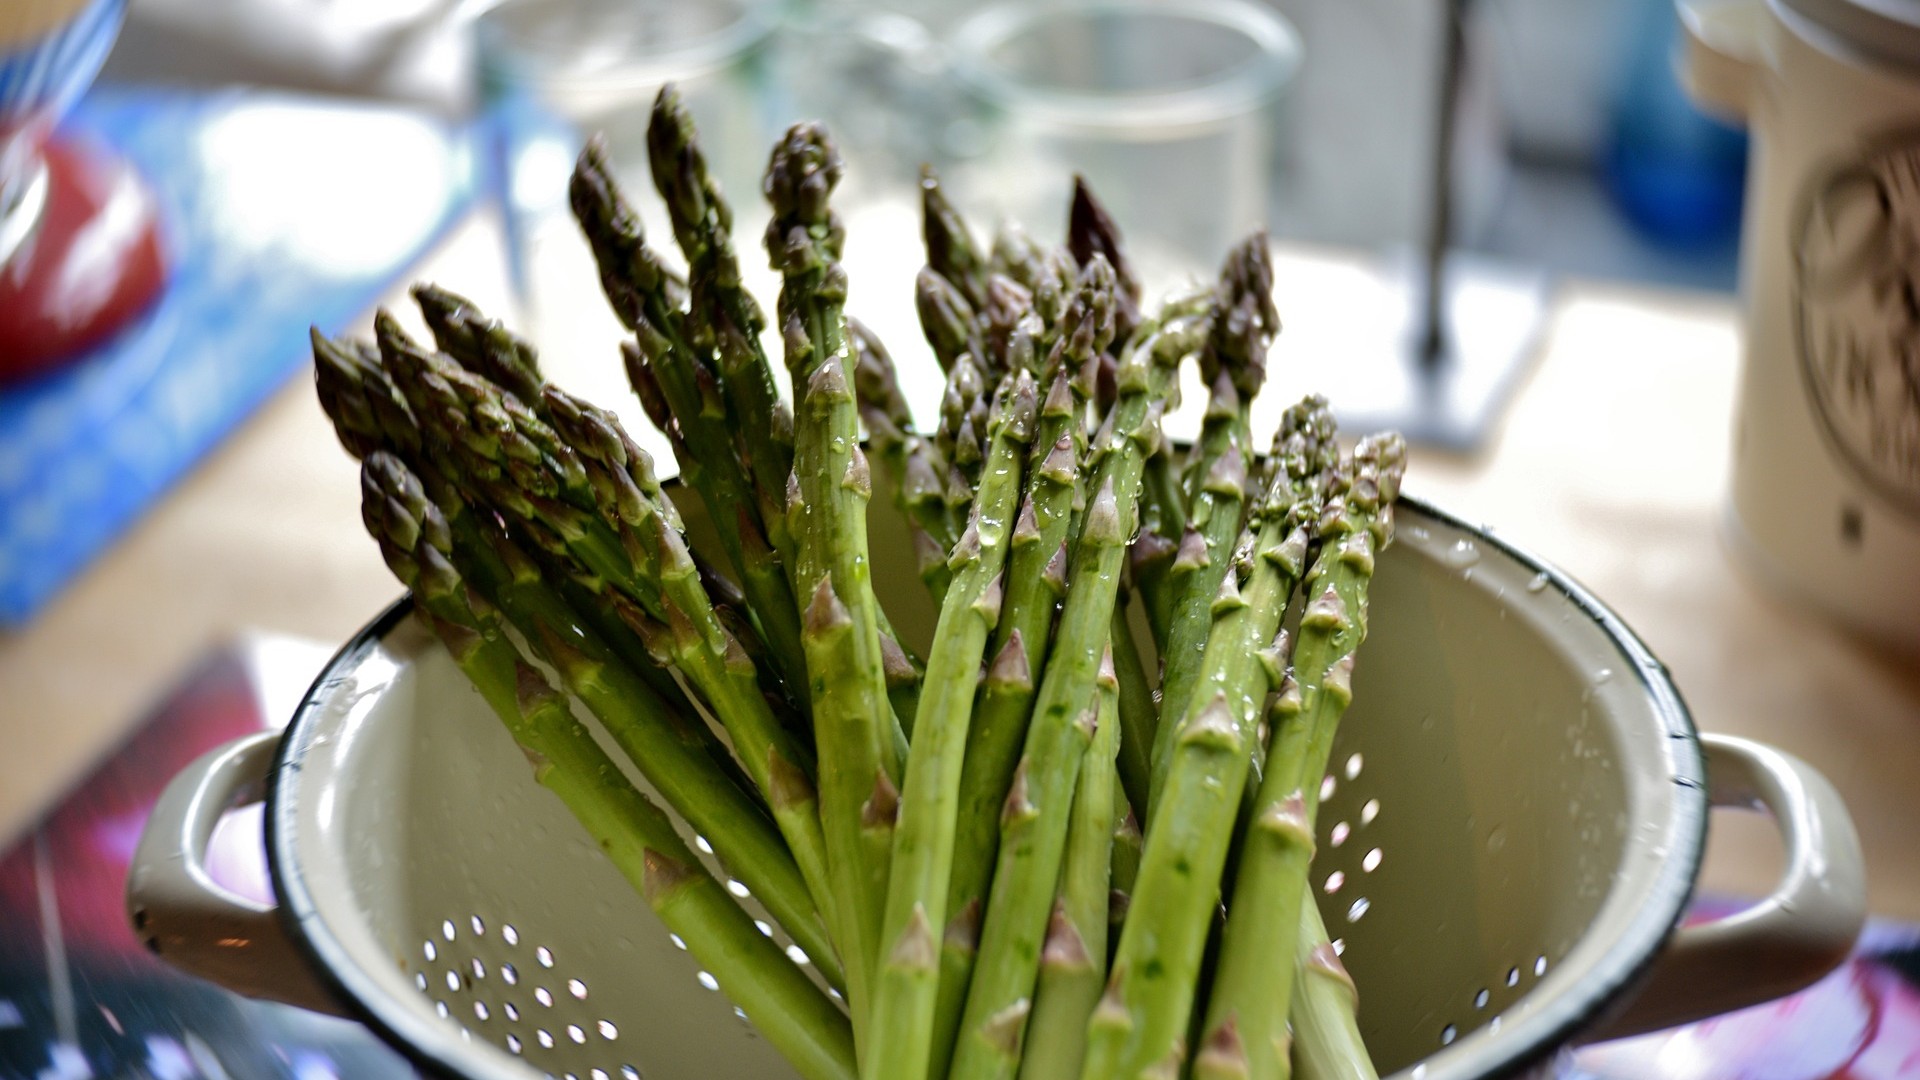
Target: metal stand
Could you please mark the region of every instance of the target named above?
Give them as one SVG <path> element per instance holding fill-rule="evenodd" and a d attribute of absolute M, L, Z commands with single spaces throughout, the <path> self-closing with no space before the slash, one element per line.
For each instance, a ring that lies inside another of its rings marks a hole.
<path fill-rule="evenodd" d="M 1467 0 L 1445 0 L 1444 41 L 1434 147 L 1429 176 L 1430 209 L 1428 235 L 1416 263 L 1389 258 L 1378 270 L 1388 288 L 1406 297 L 1405 310 L 1382 314 L 1400 320 L 1399 349 L 1402 361 L 1384 378 L 1375 370 L 1362 383 L 1328 390 L 1343 423 L 1358 431 L 1394 426 L 1410 439 L 1455 450 L 1474 450 L 1488 439 L 1531 355 L 1545 308 L 1546 282 L 1544 273 L 1452 251 L 1454 190 L 1452 165 L 1465 46 Z"/>

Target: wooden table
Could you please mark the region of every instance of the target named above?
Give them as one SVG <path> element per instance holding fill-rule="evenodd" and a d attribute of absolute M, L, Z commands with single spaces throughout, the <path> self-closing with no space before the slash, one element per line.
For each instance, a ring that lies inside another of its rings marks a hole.
<path fill-rule="evenodd" d="M 1474 459 L 1417 453 L 1408 488 L 1471 520 L 1495 523 L 1502 535 L 1560 564 L 1618 610 L 1668 664 L 1702 728 L 1757 737 L 1808 758 L 1839 786 L 1852 807 L 1867 855 L 1871 905 L 1880 914 L 1920 920 L 1920 663 L 1876 653 L 1762 592 L 1730 562 L 1718 529 L 1738 347 L 1736 310 L 1729 299 L 1569 284 L 1555 297 L 1538 364 L 1493 446 Z M 337 642 L 349 634 L 398 592 L 359 525 L 356 469 L 333 440 L 304 377 L 282 392 L 25 630 L 0 641 L 0 844 L 77 779 L 204 648 L 254 627 Z M 1716 817 L 1706 887 L 1755 894 L 1766 890 L 1780 862 L 1770 826 L 1726 812 Z M 500 293 L 498 273 L 476 275 L 472 268 L 496 263 L 490 237 L 469 231 L 435 259 L 443 280 L 485 300 Z"/>

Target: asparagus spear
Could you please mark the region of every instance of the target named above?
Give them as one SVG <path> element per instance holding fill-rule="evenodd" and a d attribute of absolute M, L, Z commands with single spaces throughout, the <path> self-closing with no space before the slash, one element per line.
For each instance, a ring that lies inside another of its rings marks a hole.
<path fill-rule="evenodd" d="M 530 344 L 510 332 L 499 321 L 489 319 L 470 300 L 436 286 L 422 284 L 411 289 L 440 351 L 469 371 L 500 386 L 534 411 L 535 415 L 551 424 L 552 417 L 544 407 L 547 384 L 539 369 L 536 352 Z M 636 638 L 602 603 L 575 604 L 580 616 L 589 621 L 606 642 L 669 703 L 681 708 L 692 708 L 683 691 L 666 670 L 650 658 Z M 678 512 L 659 484 L 650 459 L 622 435 L 623 465 L 630 481 L 665 511 L 674 529 L 682 528 Z M 748 622 L 741 640 L 757 654 L 764 655 L 758 627 Z M 778 670 L 769 686 L 778 686 Z"/>
<path fill-rule="evenodd" d="M 657 622 L 640 624 L 653 632 L 649 648 L 670 656 L 710 703 L 728 732 L 794 854 L 744 877 L 749 887 L 775 890 L 762 899 L 809 953 L 827 957 L 830 945 L 814 918 L 815 905 L 827 912 L 833 898 L 806 771 L 812 762 L 783 729 L 758 689 L 751 662 L 714 616 L 690 559 L 665 510 L 650 501 L 633 474 L 648 475 L 643 453 L 627 441 L 609 415 L 587 409 L 550 386 L 543 395 L 548 411 L 573 437 L 569 444 L 494 386 L 421 350 L 385 315 L 375 321 L 383 359 L 434 444 L 450 448 L 448 475 L 483 495 L 488 503 L 534 537 L 580 582 L 600 580 L 619 590 Z M 541 623 L 541 646 L 575 691 L 614 729 L 613 715 L 630 726 L 629 710 L 660 714 L 668 707 L 596 641 L 598 656 L 567 641 L 576 621 L 549 615 Z M 809 900 L 803 902 L 777 870 L 796 864 Z M 537 588 L 539 572 L 529 563 L 518 575 Z"/>
<path fill-rule="evenodd" d="M 962 763 L 980 664 L 987 640 L 1001 613 L 1003 575 L 1013 512 L 1021 485 L 1021 461 L 1031 437 L 1036 406 L 1032 377 L 1023 371 L 1003 387 L 990 424 L 990 449 L 968 529 L 953 554 L 955 575 L 944 600 L 934 635 L 926 684 L 907 761 L 881 940 L 886 952 L 880 963 L 862 1073 L 871 1080 L 926 1076 L 931 1051 L 939 950 L 935 936 L 945 924 Z"/>
<path fill-rule="evenodd" d="M 1321 913 L 1310 895 L 1305 896 L 1296 938 L 1298 955 L 1304 959 L 1294 967 L 1294 998 L 1287 1017 L 1294 1034 L 1293 1047 L 1294 1073 L 1304 1080 L 1377 1080 L 1378 1075 L 1357 1026 L 1355 1014 L 1357 996 L 1354 984 L 1331 943 Z"/>
<path fill-rule="evenodd" d="M 1262 232 L 1242 243 L 1230 255 L 1216 285 L 1214 316 L 1199 363 L 1212 391 L 1188 480 L 1190 523 L 1170 569 L 1170 619 L 1166 641 L 1161 713 L 1167 719 L 1153 739 L 1153 782 L 1148 809 L 1164 785 L 1178 719 L 1187 714 L 1211 628 L 1210 606 L 1228 570 L 1228 555 L 1240 534 L 1247 465 L 1251 458 L 1249 408 L 1264 379 L 1264 359 L 1279 325 L 1272 303 L 1272 273 L 1266 237 Z"/>
<path fill-rule="evenodd" d="M 1111 269 L 1098 259 L 1084 273 L 1050 361 L 1051 388 L 1040 408 L 1020 511 L 1011 540 L 1002 615 L 989 648 L 993 658 L 970 733 L 963 767 L 948 911 L 977 915 L 985 902 L 999 836 L 1000 815 L 1026 731 L 1038 674 L 1044 671 L 1050 651 L 1055 610 L 1065 591 L 1069 532 L 1078 475 L 1078 445 L 1084 442 L 1084 398 L 1074 391 L 1071 374 L 1103 351 L 1113 332 Z M 946 1062 L 958 1026 L 977 938 L 977 924 L 972 934 L 961 928 L 944 938 L 942 978 L 933 1044 L 935 1071 Z"/>
<path fill-rule="evenodd" d="M 1258 709 L 1280 672 L 1279 651 L 1261 653 L 1275 635 L 1304 566 L 1310 529 L 1331 452 L 1331 420 L 1322 401 L 1310 398 L 1286 411 L 1276 441 L 1287 464 L 1267 491 L 1247 548 L 1249 567 L 1244 588 L 1233 571 L 1224 577 L 1214 602 L 1197 694 L 1177 725 L 1161 799 L 1151 807 L 1141 863 L 1107 994 L 1090 1023 L 1085 1077 L 1135 1076 L 1157 1069 L 1176 1073 L 1185 1060 L 1187 1027 L 1198 989 L 1199 967 L 1218 903 L 1219 885 L 1250 761 Z"/>
<path fill-rule="evenodd" d="M 1100 445 L 1089 506 L 1070 562 L 1069 588 L 1050 660 L 1037 697 L 1021 763 L 1009 794 L 992 888 L 950 1075 L 958 1080 L 1011 1074 L 1014 1067 L 1006 1032 L 1019 1030 L 1034 981 L 1065 842 L 1066 810 L 1095 712 L 1094 677 L 1106 643 L 1140 482 L 1143 429 L 1152 399 L 1164 394 L 1180 361 L 1199 344 L 1206 303 L 1182 300 L 1174 305 L 1128 349 L 1119 371 L 1117 400 Z"/>
<path fill-rule="evenodd" d="M 786 558 L 791 558 L 792 541 L 784 518 L 785 484 L 793 463 L 793 420 L 775 387 L 771 366 L 759 342 L 766 322 L 757 303 L 742 285 L 740 267 L 731 242 L 732 213 L 699 148 L 695 125 L 676 88 L 670 83 L 660 89 L 652 109 L 647 138 L 651 175 L 668 211 L 677 243 L 687 260 L 690 289 L 689 334 L 697 348 L 711 352 L 718 366 L 719 378 L 769 541 Z"/>
<path fill-rule="evenodd" d="M 1083 761 L 1073 800 L 1059 894 L 1045 940 L 1020 1074 L 1031 1080 L 1051 1080 L 1078 1075 L 1085 1048 L 1086 1019 L 1099 997 L 1106 969 L 1115 813 L 1117 799 L 1115 762 L 1122 735 L 1118 719 L 1119 686 L 1112 671 L 1102 671 L 1098 726 Z"/>
<path fill-rule="evenodd" d="M 1363 438 L 1337 476 L 1327 509 L 1317 525 L 1319 547 L 1303 591 L 1313 598 L 1302 614 L 1293 665 L 1302 701 L 1300 715 L 1275 735 L 1265 765 L 1256 813 L 1243 835 L 1241 860 L 1229 905 L 1220 966 L 1213 983 L 1205 1024 L 1210 1036 L 1230 1025 L 1237 1029 L 1250 1078 L 1288 1076 L 1287 1023 L 1299 934 L 1298 921 L 1318 791 L 1339 719 L 1351 698 L 1351 675 L 1355 653 L 1366 633 L 1366 594 L 1376 552 L 1391 540 L 1391 509 L 1405 465 L 1405 446 L 1397 434 Z"/>
<path fill-rule="evenodd" d="M 830 871 L 836 879 L 841 921 L 836 935 L 849 976 L 849 999 L 856 1021 L 869 1012 L 868 981 L 879 956 L 891 837 L 887 791 L 897 792 L 900 762 L 894 745 L 867 545 L 866 506 L 871 494 L 870 470 L 858 443 L 858 408 L 846 368 L 853 360 L 843 309 L 847 281 L 839 260 L 843 228 L 827 202 L 843 168 L 837 151 L 817 124 L 791 127 L 771 155 L 763 187 L 774 211 L 765 236 L 768 251 L 783 280 L 778 306 L 796 401 L 795 468 L 789 487 L 788 515 L 797 538 L 795 568 L 812 599 L 807 614 L 807 657 L 820 771 L 820 809 Z"/>
<path fill-rule="evenodd" d="M 935 172 L 930 165 L 922 165 L 921 173 L 923 237 L 928 259 L 928 268 L 954 286 L 972 308 L 984 306 L 987 294 L 988 262 L 981 254 L 967 225 L 946 197 Z"/>
<path fill-rule="evenodd" d="M 603 141 L 590 139 L 577 164 L 569 190 L 574 213 L 593 250 L 607 298 L 621 321 L 635 336 L 627 363 L 637 391 L 657 425 L 670 413 L 670 435 L 684 482 L 700 494 L 730 559 L 752 601 L 752 609 L 792 695 L 805 707 L 805 664 L 800 644 L 795 582 L 772 545 L 756 489 L 737 452 L 718 373 L 690 340 L 672 277 L 645 240 L 638 218 L 614 182 Z M 778 421 L 764 417 L 757 422 L 773 427 Z"/>
<path fill-rule="evenodd" d="M 839 1010 L 753 923 L 685 845 L 670 818 L 634 789 L 543 676 L 521 660 L 491 608 L 479 606 L 453 562 L 452 530 L 403 463 L 384 451 L 375 451 L 362 464 L 363 517 L 394 574 L 413 592 L 428 621 L 461 669 L 491 705 L 533 765 L 536 781 L 555 793 L 669 929 L 682 940 L 762 1033 L 805 1076 L 822 1080 L 854 1076 L 850 1028 Z"/>
<path fill-rule="evenodd" d="M 929 553 L 922 558 L 921 575 L 936 599 L 943 598 L 950 575 L 945 560 L 959 534 L 944 480 L 947 470 L 944 457 L 931 441 L 919 434 L 900 388 L 894 362 L 880 341 L 859 320 L 848 319 L 854 337 L 856 358 L 855 385 L 862 422 L 868 433 L 873 462 L 894 494 L 894 501 L 912 531 L 917 549 Z"/>
<path fill-rule="evenodd" d="M 1112 267 L 1119 283 L 1117 316 L 1119 324 L 1119 342 L 1126 343 L 1141 323 L 1141 285 L 1126 254 L 1119 228 L 1106 209 L 1094 195 L 1084 176 L 1076 174 L 1069 214 L 1068 247 L 1075 260 L 1083 267 L 1097 254 L 1105 258 Z"/>
<path fill-rule="evenodd" d="M 1003 274 L 994 273 L 989 276 L 986 301 L 977 314 L 979 320 L 990 390 L 996 388 L 999 381 L 1022 369 L 1037 375 L 1044 355 L 1036 353 L 1036 340 L 1043 332 L 1039 316 L 1035 313 L 1033 294 L 1017 281 Z"/>
<path fill-rule="evenodd" d="M 1157 720 L 1157 708 L 1152 684 L 1141 660 L 1127 612 L 1127 590 L 1123 586 L 1112 615 L 1110 633 L 1118 676 L 1117 717 L 1121 731 L 1117 763 L 1117 771 L 1124 798 L 1129 806 L 1146 804 L 1151 772 L 1149 753 Z"/>
<path fill-rule="evenodd" d="M 1032 296 L 1032 307 L 1046 333 L 1035 343 L 1041 356 L 1046 356 L 1054 344 L 1053 332 L 1061 323 L 1074 294 L 1080 270 L 1072 255 L 1063 248 L 1045 249 L 1016 223 L 1008 221 L 997 231 L 989 264 L 995 273 L 1006 275 L 1027 289 Z"/>

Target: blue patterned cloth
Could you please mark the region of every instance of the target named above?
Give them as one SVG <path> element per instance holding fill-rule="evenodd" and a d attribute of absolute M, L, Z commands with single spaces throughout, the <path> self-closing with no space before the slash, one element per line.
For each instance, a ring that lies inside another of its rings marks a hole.
<path fill-rule="evenodd" d="M 0 121 L 42 112 L 51 117 L 61 117 L 85 91 L 104 62 L 114 42 L 125 11 L 126 0 L 96 0 L 79 11 L 70 21 L 26 42 L 0 48 Z M 14 4 L 23 0 L 3 0 Z"/>
<path fill-rule="evenodd" d="M 101 87 L 80 103 L 66 125 L 68 133 L 111 146 L 134 164 L 152 185 L 161 208 L 170 279 L 159 301 L 137 323 L 85 359 L 37 381 L 0 392 L 0 628 L 22 624 L 221 438 L 307 362 L 309 325 L 337 333 L 384 295 L 467 211 L 476 189 L 468 136 L 458 129 L 398 109 L 246 92 L 161 92 Z"/>

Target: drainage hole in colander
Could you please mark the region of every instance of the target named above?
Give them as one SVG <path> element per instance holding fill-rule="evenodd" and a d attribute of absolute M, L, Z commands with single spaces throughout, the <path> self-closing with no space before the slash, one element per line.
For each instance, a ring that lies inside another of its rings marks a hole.
<path fill-rule="evenodd" d="M 621 1069 L 622 1080 L 643 1080 L 640 1072 L 634 1067 L 630 1065 L 623 1065 Z"/>
<path fill-rule="evenodd" d="M 436 1011 L 437 1015 L 443 1019 L 450 1017 L 450 1010 L 447 1004 L 443 1001 L 435 1001 Z"/>
<path fill-rule="evenodd" d="M 1544 955 L 1540 955 L 1536 960 L 1534 964 L 1534 973 L 1536 977 L 1543 977 L 1547 969 L 1547 960 Z"/>
<path fill-rule="evenodd" d="M 810 959 L 803 949 L 797 945 L 789 945 L 785 951 L 790 960 L 797 965 L 805 967 L 810 963 Z"/>
<path fill-rule="evenodd" d="M 1360 775 L 1363 765 L 1363 756 L 1357 752 L 1349 756 L 1345 764 L 1345 775 L 1348 780 L 1354 780 Z"/>
<path fill-rule="evenodd" d="M 585 1000 L 588 995 L 588 990 L 586 984 L 578 978 L 568 979 L 567 987 L 571 995 L 578 1000 Z"/>
<path fill-rule="evenodd" d="M 583 1028 L 576 1024 L 569 1024 L 566 1029 L 569 1038 L 577 1045 L 584 1045 L 586 1041 L 586 1034 Z"/>
<path fill-rule="evenodd" d="M 670 932 L 669 937 L 673 945 L 682 951 L 686 951 L 687 945 L 681 937 L 675 933 Z"/>
<path fill-rule="evenodd" d="M 1330 844 L 1334 847 L 1339 847 L 1349 838 L 1351 831 L 1349 823 L 1342 821 L 1334 825 L 1330 834 Z"/>
<path fill-rule="evenodd" d="M 454 923 L 450 920 L 443 920 L 441 931 L 444 939 L 450 942 L 455 940 L 457 930 Z"/>
<path fill-rule="evenodd" d="M 554 965 L 554 960 L 552 952 L 545 946 L 538 946 L 535 951 L 535 955 L 538 962 L 543 967 L 551 969 Z"/>
<path fill-rule="evenodd" d="M 1362 861 L 1362 870 L 1371 874 L 1379 866 L 1383 856 L 1381 849 L 1376 847 L 1367 852 Z"/>
<path fill-rule="evenodd" d="M 697 848 L 704 854 L 713 855 L 714 851 L 709 842 L 704 836 L 696 836 L 695 839 Z"/>
<path fill-rule="evenodd" d="M 1324 883 L 1324 891 L 1330 895 L 1339 891 L 1345 881 L 1345 874 L 1341 871 L 1335 870 L 1328 875 Z"/>
<path fill-rule="evenodd" d="M 1452 1024 L 1448 1024 L 1442 1030 L 1440 1036 L 1440 1041 L 1442 1045 L 1449 1045 L 1457 1038 L 1458 1032 L 1457 1027 Z"/>
<path fill-rule="evenodd" d="M 503 963 L 500 968 L 501 979 L 508 985 L 517 985 L 518 979 L 517 969 L 510 963 Z"/>
<path fill-rule="evenodd" d="M 1335 938 L 1330 944 L 1336 956 L 1343 956 L 1346 945 L 1344 938 Z"/>
<path fill-rule="evenodd" d="M 697 973 L 697 981 L 709 991 L 718 991 L 719 985 L 716 977 L 706 971 L 703 970 Z"/>
<path fill-rule="evenodd" d="M 1353 902 L 1347 913 L 1347 920 L 1351 923 L 1358 922 L 1370 908 L 1370 900 L 1365 897 L 1360 897 Z"/>
<path fill-rule="evenodd" d="M 773 927 L 765 921 L 761 920 L 755 920 L 756 928 L 765 936 L 769 938 L 773 938 Z"/>
<path fill-rule="evenodd" d="M 425 992 L 427 988 L 428 982 L 427 978 L 424 972 L 420 972 L 415 974 L 415 985 L 420 991 Z"/>
<path fill-rule="evenodd" d="M 470 967 L 474 980 L 483 980 L 486 976 L 486 969 L 483 961 L 476 957 L 471 962 Z"/>
<path fill-rule="evenodd" d="M 544 987 L 536 987 L 534 994 L 536 1001 L 543 1007 L 551 1008 L 553 1004 L 553 998 L 549 991 Z"/>
<path fill-rule="evenodd" d="M 503 940 L 510 946 L 516 946 L 519 941 L 519 936 L 516 928 L 510 924 L 504 924 L 501 931 Z"/>
<path fill-rule="evenodd" d="M 510 1021 L 518 1022 L 520 1018 L 520 1013 L 516 1005 L 510 1001 L 503 1004 L 503 1010 L 505 1014 Z"/>
<path fill-rule="evenodd" d="M 490 1019 L 490 1012 L 485 1002 L 476 1000 L 473 1006 L 473 1011 L 476 1019 L 484 1022 Z"/>
<path fill-rule="evenodd" d="M 1477 1009 L 1484 1009 L 1488 1003 L 1491 995 L 1487 989 L 1483 988 L 1476 993 L 1474 1000 L 1474 1007 Z"/>
<path fill-rule="evenodd" d="M 555 1046 L 554 1039 L 550 1032 L 543 1028 L 536 1030 L 536 1038 L 542 1048 L 551 1049 Z"/>
<path fill-rule="evenodd" d="M 423 954 L 427 961 L 432 962 L 436 960 L 438 951 L 436 945 L 431 940 L 427 940 L 424 944 L 423 949 Z"/>
<path fill-rule="evenodd" d="M 485 925 L 481 917 L 477 915 L 470 916 L 470 923 L 473 933 L 477 936 L 484 936 L 485 932 Z"/>
<path fill-rule="evenodd" d="M 523 1044 L 518 1036 L 510 1033 L 506 1036 L 505 1043 L 511 1053 L 518 1055 L 522 1053 Z"/>
<path fill-rule="evenodd" d="M 1323 778 L 1321 785 L 1319 802 L 1324 803 L 1332 798 L 1337 786 L 1335 778 L 1330 773 Z"/>
<path fill-rule="evenodd" d="M 451 970 L 445 973 L 445 981 L 449 992 L 459 992 L 462 986 L 460 974 Z"/>
<path fill-rule="evenodd" d="M 747 886 L 743 883 L 734 879 L 729 879 L 726 886 L 729 892 L 736 897 L 744 899 L 750 897 L 750 892 Z"/>
<path fill-rule="evenodd" d="M 1368 800 L 1362 807 L 1360 818 L 1361 825 L 1368 825 L 1377 818 L 1380 808 L 1380 799 L 1374 798 Z"/>
<path fill-rule="evenodd" d="M 1517 967 L 1509 968 L 1506 978 L 1506 985 L 1509 987 L 1517 986 L 1519 975 L 1519 971 Z"/>

